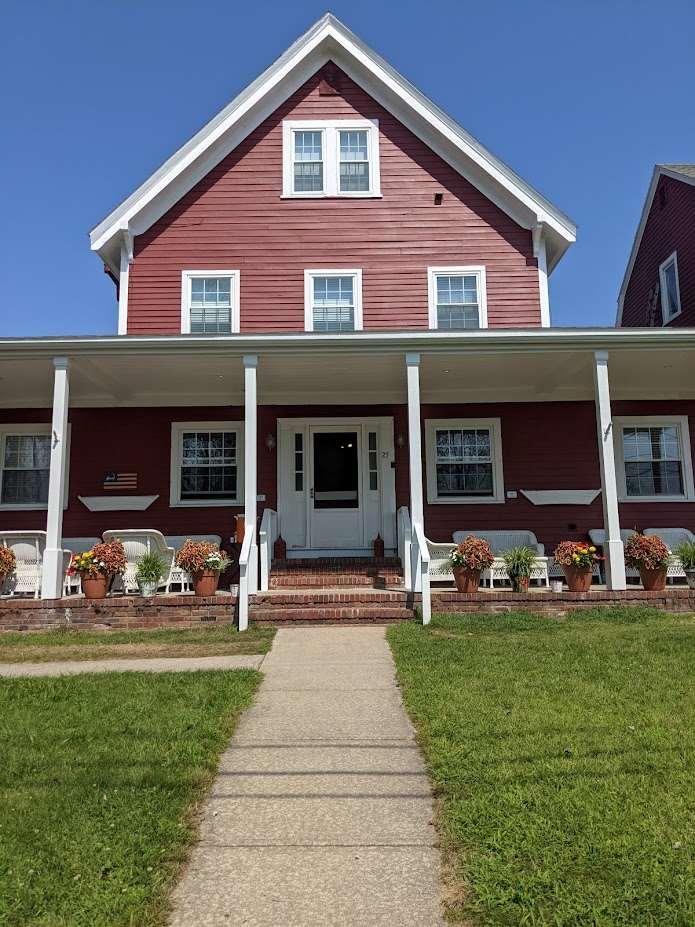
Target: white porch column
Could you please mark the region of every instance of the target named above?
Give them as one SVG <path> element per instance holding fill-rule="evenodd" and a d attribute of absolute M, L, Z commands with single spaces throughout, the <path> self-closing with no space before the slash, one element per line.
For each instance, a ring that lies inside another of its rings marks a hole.
<path fill-rule="evenodd" d="M 59 598 L 62 594 L 63 584 L 63 565 L 62 534 L 66 476 L 68 461 L 67 451 L 68 433 L 69 363 L 67 357 L 55 357 L 53 361 L 54 369 L 54 386 L 47 519 L 47 536 L 42 569 L 42 598 L 47 599 Z"/>
<path fill-rule="evenodd" d="M 409 353 L 405 355 L 407 375 L 408 422 L 410 490 L 410 511 L 412 528 L 419 524 L 424 530 L 423 486 L 420 396 L 419 371 L 420 355 L 416 353 Z M 419 563 L 419 546 L 415 537 L 411 546 L 412 558 L 411 574 L 413 590 L 418 589 L 420 576 Z"/>
<path fill-rule="evenodd" d="M 244 370 L 245 402 L 244 473 L 245 499 L 245 529 L 253 528 L 256 532 L 257 510 L 257 373 L 258 359 L 257 355 L 245 355 L 243 358 Z M 255 532 L 249 560 L 249 593 L 253 594 L 258 591 L 258 539 Z"/>
<path fill-rule="evenodd" d="M 620 533 L 617 485 L 614 454 L 613 429 L 610 398 L 608 364 L 608 351 L 596 351 L 594 357 L 594 372 L 596 412 L 604 520 L 604 528 L 606 535 L 604 550 L 607 585 L 610 590 L 622 590 L 626 588 L 624 549 Z"/>

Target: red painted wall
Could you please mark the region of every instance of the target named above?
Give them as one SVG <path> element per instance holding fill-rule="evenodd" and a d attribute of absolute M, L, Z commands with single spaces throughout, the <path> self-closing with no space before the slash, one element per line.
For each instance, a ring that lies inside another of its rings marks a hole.
<path fill-rule="evenodd" d="M 68 506 L 64 518 L 64 536 L 97 536 L 107 529 L 153 527 L 168 535 L 214 533 L 226 538 L 233 532 L 233 517 L 242 507 L 168 507 L 171 421 L 241 420 L 243 412 L 239 407 L 208 408 L 71 409 L 71 468 Z M 503 463 L 506 490 L 599 488 L 600 483 L 594 407 L 590 402 L 568 403 L 512 403 L 492 405 L 423 406 L 423 418 L 500 417 L 502 421 Z M 600 496 L 591 506 L 534 506 L 521 495 L 500 505 L 425 505 L 426 533 L 433 540 L 450 540 L 453 530 L 495 528 L 532 529 L 549 550 L 565 537 L 585 537 L 588 529 L 602 526 L 602 508 Z M 409 505 L 409 480 L 406 406 L 260 407 L 258 427 L 258 492 L 266 494 L 268 506 L 276 508 L 277 450 L 267 451 L 264 440 L 268 433 L 276 434 L 276 420 L 280 417 L 394 416 L 395 434 L 406 438 L 404 447 L 396 447 L 396 505 Z M 80 495 L 100 495 L 103 474 L 110 470 L 136 471 L 139 475 L 138 494 L 159 494 L 160 498 L 145 512 L 90 513 L 76 497 Z M 627 528 L 683 526 L 695 531 L 695 503 L 633 503 L 621 505 L 621 524 Z M 695 401 L 614 403 L 615 415 L 684 414 L 691 418 L 691 440 L 695 439 Z M 45 528 L 45 511 L 0 511 L 0 529 Z M 0 422 L 50 422 L 50 410 L 1 410 Z"/>
<path fill-rule="evenodd" d="M 624 299 L 622 322 L 623 327 L 635 327 L 649 325 L 649 313 L 650 293 L 659 282 L 659 266 L 676 250 L 677 255 L 682 313 L 669 324 L 675 327 L 695 325 L 695 186 L 663 175 L 659 181 Z M 662 325 L 661 304 L 659 299 L 656 326 Z M 665 199 L 663 207 L 661 196 L 662 189 Z"/>
<path fill-rule="evenodd" d="M 363 267 L 364 329 L 427 329 L 427 265 L 482 264 L 486 266 L 489 326 L 540 326 L 537 263 L 533 256 L 531 236 L 444 162 L 345 75 L 338 75 L 339 96 L 319 96 L 320 72 L 314 76 L 156 224 L 135 241 L 135 259 L 130 269 L 128 333 L 138 334 L 180 332 L 181 271 L 188 268 L 240 269 L 241 331 L 248 332 L 298 331 L 304 328 L 304 269 L 315 267 Z M 379 119 L 382 199 L 282 199 L 282 120 L 288 118 L 356 117 Z M 434 192 L 444 192 L 443 204 L 434 206 Z"/>

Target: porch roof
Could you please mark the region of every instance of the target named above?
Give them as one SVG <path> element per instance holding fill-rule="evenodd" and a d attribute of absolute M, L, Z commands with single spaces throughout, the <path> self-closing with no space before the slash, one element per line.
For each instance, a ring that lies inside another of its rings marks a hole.
<path fill-rule="evenodd" d="M 264 404 L 318 404 L 406 402 L 404 353 L 421 353 L 422 402 L 560 401 L 593 398 L 593 351 L 604 350 L 610 352 L 611 391 L 614 399 L 695 399 L 695 329 L 504 329 L 458 332 L 432 331 L 286 334 L 117 336 L 0 339 L 0 408 L 46 407 L 52 403 L 52 357 L 67 356 L 71 359 L 71 406 L 237 405 L 243 403 L 243 354 L 259 355 L 258 402 Z"/>

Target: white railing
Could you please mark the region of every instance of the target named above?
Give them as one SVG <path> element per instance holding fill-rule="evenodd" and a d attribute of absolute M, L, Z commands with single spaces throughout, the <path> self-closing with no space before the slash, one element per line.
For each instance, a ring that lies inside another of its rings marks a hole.
<path fill-rule="evenodd" d="M 273 549 L 277 536 L 278 517 L 276 511 L 266 508 L 263 513 L 260 525 L 259 532 L 260 576 L 259 591 L 268 591 L 269 587 L 269 579 L 272 563 Z"/>
<path fill-rule="evenodd" d="M 422 606 L 422 619 L 424 626 L 430 623 L 432 611 L 431 606 L 430 574 L 430 557 L 428 543 L 422 525 L 415 523 L 412 530 L 412 565 L 413 577 L 419 578 Z"/>
<path fill-rule="evenodd" d="M 240 631 L 246 630 L 248 626 L 249 602 L 249 594 L 254 582 L 255 566 L 253 559 L 255 552 L 254 544 L 255 526 L 247 523 L 245 527 L 245 532 L 239 559 L 239 599 L 238 603 L 239 627 Z"/>
<path fill-rule="evenodd" d="M 412 578 L 411 548 L 412 542 L 412 529 L 409 510 L 407 506 L 403 506 L 397 510 L 397 535 L 398 553 L 404 572 L 404 585 L 406 590 L 413 591 Z"/>

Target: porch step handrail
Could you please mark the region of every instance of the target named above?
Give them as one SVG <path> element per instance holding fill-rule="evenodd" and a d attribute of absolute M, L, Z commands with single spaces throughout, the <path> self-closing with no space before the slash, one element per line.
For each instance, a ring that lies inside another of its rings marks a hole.
<path fill-rule="evenodd" d="M 244 537 L 239 558 L 239 600 L 238 604 L 239 610 L 239 631 L 247 630 L 248 625 L 249 603 L 249 571 L 252 566 L 251 561 L 251 556 L 255 531 L 255 525 L 246 523 Z"/>
<path fill-rule="evenodd" d="M 415 546 L 413 553 L 413 567 L 418 569 L 421 590 L 422 610 L 422 620 L 424 625 L 430 624 L 431 616 L 430 562 L 429 546 L 422 525 L 416 522 L 413 526 L 412 539 Z"/>
<path fill-rule="evenodd" d="M 411 545 L 412 547 L 412 528 L 408 506 L 401 506 L 397 512 L 397 533 L 398 555 L 400 559 L 404 573 L 404 585 L 406 590 L 414 591 L 412 580 Z"/>
<path fill-rule="evenodd" d="M 277 536 L 278 515 L 276 511 L 269 508 L 265 508 L 260 524 L 259 533 L 260 573 L 260 591 L 269 591 L 269 580 L 272 562 L 273 549 Z"/>

